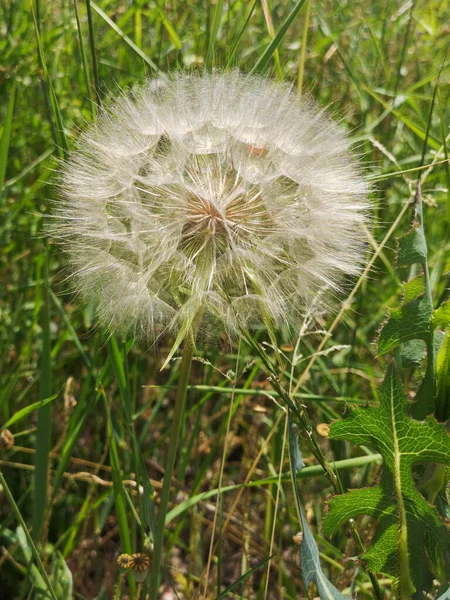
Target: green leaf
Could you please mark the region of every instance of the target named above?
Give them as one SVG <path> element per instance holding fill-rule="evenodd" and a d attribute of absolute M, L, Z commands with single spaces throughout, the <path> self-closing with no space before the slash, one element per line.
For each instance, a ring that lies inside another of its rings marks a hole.
<path fill-rule="evenodd" d="M 382 329 L 380 337 L 378 341 L 378 352 L 380 355 L 388 352 L 392 350 L 402 343 L 415 339 L 420 339 L 431 343 L 432 336 L 431 323 L 432 307 L 423 292 L 425 286 L 423 275 L 418 278 L 410 281 L 404 285 L 404 301 L 401 306 L 390 310 L 389 319 Z"/>
<path fill-rule="evenodd" d="M 397 259 L 397 266 L 410 268 L 417 264 L 421 265 L 422 273 L 406 282 L 403 286 L 403 297 L 401 305 L 390 310 L 389 318 L 382 328 L 378 340 L 378 354 L 382 355 L 402 345 L 405 356 L 401 354 L 403 367 L 411 367 L 419 358 L 418 347 L 413 349 L 410 344 L 414 340 L 421 340 L 425 343 L 427 352 L 427 366 L 425 375 L 416 396 L 411 412 L 415 418 L 422 419 L 434 411 L 436 403 L 435 342 L 434 324 L 433 319 L 439 321 L 441 313 L 434 317 L 431 286 L 428 271 L 427 248 L 423 224 L 423 213 L 420 186 L 419 184 L 416 191 L 415 212 L 413 223 L 409 232 L 400 238 Z M 411 357 L 411 350 L 414 350 L 415 356 Z"/>
<path fill-rule="evenodd" d="M 437 356 L 436 366 L 437 382 L 437 410 L 436 410 L 439 420 L 446 421 L 450 416 L 450 329 L 446 334 Z"/>
<path fill-rule="evenodd" d="M 450 328 L 450 301 L 444 303 L 437 309 L 433 312 L 432 319 L 432 324 L 433 328 Z"/>
<path fill-rule="evenodd" d="M 428 535 L 444 554 L 450 547 L 450 543 L 446 531 L 435 510 L 416 489 L 412 475 L 412 466 L 417 463 L 434 462 L 450 466 L 450 441 L 444 428 L 432 416 L 421 422 L 410 419 L 408 412 L 409 404 L 393 365 L 391 365 L 379 391 L 381 403 L 379 408 L 358 408 L 349 411 L 343 419 L 332 424 L 329 438 L 351 441 L 357 445 L 366 445 L 379 451 L 384 459 L 384 467 L 380 483 L 373 488 L 354 490 L 330 500 L 330 510 L 324 522 L 324 533 L 331 536 L 341 524 L 359 515 L 370 515 L 376 517 L 378 523 L 376 535 L 369 550 L 362 555 L 371 570 L 400 579 L 400 598 L 409 598 L 414 590 L 411 586 L 411 581 L 417 590 L 428 590 L 432 581 L 425 553 L 425 540 Z"/>
<path fill-rule="evenodd" d="M 57 398 L 57 394 L 56 394 L 49 397 L 31 404 L 25 407 L 14 413 L 14 414 L 1 428 L 2 430 L 11 427 L 15 423 L 26 417 L 37 409 L 41 409 L 42 408 Z"/>
<path fill-rule="evenodd" d="M 15 518 L 19 524 L 17 532 L 24 535 L 22 537 L 24 541 L 22 548 L 29 550 L 29 559 L 33 558 L 36 564 L 37 569 L 43 581 L 48 596 L 53 600 L 58 600 L 43 564 L 38 551 L 28 530 L 25 522 L 18 506 L 1 471 L 0 472 L 0 485 Z"/>
<path fill-rule="evenodd" d="M 157 65 L 148 57 L 146 53 L 133 42 L 108 16 L 103 10 L 92 1 L 89 3 L 92 7 L 99 15 L 124 41 L 129 47 L 133 49 L 140 58 L 151 67 L 154 71 L 159 72 Z"/>
<path fill-rule="evenodd" d="M 2 192 L 4 185 L 10 141 L 11 137 L 13 117 L 15 100 L 16 83 L 14 82 L 11 88 L 9 98 L 8 106 L 2 134 L 0 141 L 0 193 Z"/>
<path fill-rule="evenodd" d="M 315 582 L 319 594 L 320 600 L 345 600 L 349 598 L 343 595 L 327 578 L 320 564 L 319 550 L 307 522 L 306 517 L 301 502 L 300 490 L 297 484 L 297 474 L 304 468 L 304 463 L 298 445 L 298 435 L 291 417 L 289 415 L 289 452 L 291 472 L 293 488 L 303 536 L 301 544 L 301 561 L 302 575 L 305 587 L 308 588 L 311 581 Z"/>
<path fill-rule="evenodd" d="M 223 11 L 223 0 L 218 0 L 215 8 L 212 28 L 209 40 L 206 57 L 206 66 L 207 70 L 211 70 L 213 64 L 214 50 L 222 17 Z"/>
<path fill-rule="evenodd" d="M 278 32 L 264 52 L 258 60 L 251 71 L 251 74 L 264 72 L 272 56 L 275 52 L 282 41 L 292 23 L 294 22 L 304 4 L 305 4 L 306 0 L 299 0 L 293 7 L 292 9 L 281 26 Z"/>
<path fill-rule="evenodd" d="M 40 375 L 39 396 L 41 403 L 38 410 L 34 480 L 33 505 L 33 539 L 38 541 L 43 532 L 44 526 L 49 513 L 47 512 L 50 508 L 48 502 L 49 483 L 48 476 L 49 472 L 52 426 L 52 407 L 50 403 L 44 401 L 52 396 L 52 371 L 51 348 L 50 313 L 47 255 L 45 255 L 44 274 L 42 288 L 42 345 L 39 366 Z"/>

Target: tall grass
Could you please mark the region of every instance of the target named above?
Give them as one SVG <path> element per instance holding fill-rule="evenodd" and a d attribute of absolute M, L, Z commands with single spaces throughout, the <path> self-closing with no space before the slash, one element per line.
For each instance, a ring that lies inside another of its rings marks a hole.
<path fill-rule="evenodd" d="M 374 339 L 389 307 L 400 304 L 399 275 L 395 267 L 395 238 L 408 230 L 415 182 L 420 177 L 428 248 L 429 279 L 436 306 L 447 297 L 445 274 L 449 271 L 450 181 L 448 158 L 448 87 L 450 60 L 447 52 L 450 3 L 427 0 L 402 4 L 394 1 L 319 2 L 171 1 L 52 0 L 46 3 L 14 0 L 1 4 L 0 213 L 0 276 L 0 404 L 2 493 L 0 497 L 0 596 L 8 598 L 145 598 L 149 582 L 122 575 L 115 561 L 120 553 L 149 553 L 162 494 L 163 468 L 171 451 L 170 429 L 180 368 L 177 356 L 160 372 L 171 346 L 168 339 L 155 348 L 129 340 L 110 339 L 95 327 L 91 306 L 84 306 L 71 290 L 60 253 L 42 242 L 46 218 L 56 197 L 55 170 L 81 128 L 94 118 L 101 103 L 119 89 L 171 70 L 232 67 L 285 78 L 333 112 L 351 130 L 369 179 L 373 182 L 375 225 L 366 238 L 372 257 L 364 277 L 349 284 L 347 300 L 295 346 L 297 337 L 279 334 L 277 375 L 303 403 L 320 449 L 339 474 L 343 489 L 368 487 L 380 476 L 381 455 L 372 448 L 326 439 L 327 425 L 351 406 L 379 406 L 378 386 L 385 370 L 386 358 L 376 358 Z M 181 598 L 259 598 L 288 599 L 307 597 L 294 538 L 299 530 L 297 503 L 289 482 L 289 461 L 282 399 L 267 379 L 261 347 L 272 362 L 272 343 L 262 330 L 238 352 L 226 342 L 200 351 L 194 358 L 175 471 L 163 494 L 171 493 L 160 579 Z M 374 598 L 373 578 L 355 558 L 361 549 L 344 527 L 330 539 L 322 534 L 321 526 L 332 487 L 300 437 L 304 467 L 297 476 L 306 521 L 316 537 L 324 573 L 342 593 Z M 370 546 L 375 521 L 362 515 L 353 523 L 365 547 Z M 396 598 L 394 582 L 381 575 L 377 577 L 385 598 Z M 404 370 L 404 383 L 417 389 L 421 368 Z"/>

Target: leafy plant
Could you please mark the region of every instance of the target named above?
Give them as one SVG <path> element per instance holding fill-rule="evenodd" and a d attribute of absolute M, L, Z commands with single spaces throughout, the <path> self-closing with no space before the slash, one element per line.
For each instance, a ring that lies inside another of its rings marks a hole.
<path fill-rule="evenodd" d="M 302 506 L 300 489 L 297 483 L 297 475 L 305 467 L 298 445 L 298 436 L 295 430 L 292 418 L 290 418 L 289 427 L 289 445 L 290 467 L 293 487 L 302 535 L 300 553 L 303 581 L 306 588 L 313 580 L 315 583 L 321 599 L 336 600 L 344 600 L 349 597 L 342 595 L 333 584 L 327 578 L 320 564 L 319 550 L 310 529 Z"/>
<path fill-rule="evenodd" d="M 351 491 L 346 494 L 334 497 L 330 502 L 330 510 L 324 522 L 324 533 L 331 536 L 343 522 L 362 514 L 374 516 L 378 519 L 377 533 L 370 548 L 363 556 L 371 570 L 389 575 L 400 579 L 400 598 L 410 598 L 413 591 L 429 589 L 431 582 L 431 575 L 425 555 L 425 540 L 430 535 L 443 552 L 448 551 L 450 544 L 446 531 L 435 510 L 416 489 L 411 469 L 415 463 L 432 462 L 450 465 L 450 443 L 444 427 L 431 416 L 422 422 L 411 419 L 408 414 L 409 404 L 393 363 L 380 389 L 380 407 L 354 409 L 331 426 L 330 438 L 348 440 L 358 445 L 367 445 L 379 451 L 384 459 L 384 468 L 380 482 L 375 487 Z"/>
<path fill-rule="evenodd" d="M 418 187 L 413 227 L 400 241 L 397 263 L 399 267 L 411 267 L 419 262 L 424 272 L 404 284 L 402 305 L 392 311 L 378 338 L 380 355 L 401 346 L 396 363 L 391 363 L 379 391 L 380 407 L 352 409 L 341 419 L 331 425 L 330 438 L 351 441 L 357 445 L 367 445 L 381 453 L 385 462 L 380 482 L 374 487 L 356 490 L 334 497 L 330 502 L 330 510 L 324 522 L 324 534 L 332 535 L 341 524 L 359 515 L 375 516 L 379 524 L 370 548 L 362 555 L 371 570 L 398 578 L 399 598 L 407 600 L 416 591 L 427 591 L 431 588 L 432 574 L 427 556 L 434 556 L 437 548 L 444 554 L 450 550 L 450 540 L 435 508 L 429 504 L 416 487 L 412 467 L 418 463 L 437 463 L 450 466 L 450 442 L 444 426 L 429 414 L 436 408 L 436 391 L 435 328 L 442 323 L 444 310 L 434 314 L 434 319 L 427 260 L 427 250 L 422 217 L 422 204 Z M 414 403 L 408 401 L 398 373 L 404 367 L 416 364 L 423 355 L 423 349 L 410 343 L 418 339 L 425 342 L 428 357 L 426 371 Z M 447 352 L 438 363 L 441 370 L 447 372 Z M 445 478 L 440 476 L 440 487 Z"/>
<path fill-rule="evenodd" d="M 418 264 L 422 267 L 422 272 L 405 283 L 403 287 L 403 300 L 400 306 L 390 310 L 389 318 L 382 328 L 378 341 L 378 351 L 381 356 L 403 344 L 403 354 L 402 359 L 406 367 L 411 363 L 417 363 L 423 355 L 422 345 L 411 343 L 415 340 L 421 340 L 425 343 L 427 355 L 427 369 L 421 385 L 416 396 L 412 414 L 417 418 L 423 418 L 434 410 L 436 405 L 435 360 L 435 334 L 432 321 L 433 309 L 432 294 L 428 269 L 427 248 L 423 224 L 423 212 L 420 185 L 416 190 L 415 214 L 411 229 L 399 241 L 399 248 L 397 258 L 397 268 L 413 268 Z"/>

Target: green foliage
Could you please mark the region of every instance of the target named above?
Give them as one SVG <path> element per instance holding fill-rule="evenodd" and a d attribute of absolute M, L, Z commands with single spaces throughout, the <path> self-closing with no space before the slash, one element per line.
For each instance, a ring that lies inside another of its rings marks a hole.
<path fill-rule="evenodd" d="M 400 238 L 397 259 L 397 267 L 412 267 L 418 263 L 422 269 L 422 274 L 412 278 L 403 285 L 403 300 L 400 306 L 390 310 L 389 318 L 382 328 L 378 341 L 378 351 L 381 356 L 403 344 L 404 363 L 406 367 L 413 356 L 418 360 L 421 356 L 422 351 L 420 346 L 410 344 L 414 340 L 421 340 L 425 343 L 427 351 L 427 369 L 420 388 L 417 393 L 415 405 L 412 410 L 412 414 L 417 418 L 423 418 L 435 410 L 436 402 L 435 343 L 435 335 L 432 325 L 433 311 L 432 294 L 428 268 L 427 247 L 423 223 L 423 211 L 420 187 L 418 184 L 415 201 L 415 218 L 409 232 Z"/>
<path fill-rule="evenodd" d="M 442 415 L 443 419 L 447 419 L 450 415 L 450 330 L 448 330 L 445 336 L 437 356 L 436 366 L 437 382 L 437 405 L 439 413 Z"/>
<path fill-rule="evenodd" d="M 38 410 L 38 418 L 36 442 L 35 476 L 34 481 L 33 512 L 33 539 L 39 540 L 42 533 L 48 507 L 48 483 L 49 457 L 51 446 L 51 426 L 52 404 L 45 401 L 52 395 L 52 372 L 51 349 L 50 318 L 50 302 L 48 290 L 48 280 L 47 257 L 45 253 L 44 257 L 45 261 L 43 272 L 42 307 L 42 348 L 40 360 L 40 376 L 39 395 L 41 404 Z"/>
<path fill-rule="evenodd" d="M 9 99 L 7 112 L 0 141 L 0 196 L 3 191 L 4 182 L 7 165 L 7 161 L 12 127 L 12 123 L 14 111 L 15 95 L 16 87 L 14 82 L 9 92 Z"/>
<path fill-rule="evenodd" d="M 340 417 L 343 402 L 359 405 L 376 402 L 375 382 L 382 377 L 383 359 L 374 362 L 372 340 L 388 305 L 394 305 L 398 287 L 391 251 L 393 236 L 405 231 L 412 177 L 421 176 L 424 227 L 427 233 L 429 282 L 425 281 L 420 261 L 409 267 L 409 298 L 423 315 L 420 339 L 414 339 L 414 326 L 396 331 L 412 338 L 400 343 L 405 379 L 417 377 L 427 352 L 424 334 L 429 340 L 429 309 L 422 300 L 428 285 L 435 299 L 445 298 L 450 210 L 447 83 L 449 68 L 445 27 L 450 18 L 450 1 L 423 0 L 400 7 L 396 0 L 355 2 L 267 0 L 275 37 L 270 35 L 260 0 L 226 2 L 213 40 L 215 4 L 195 1 L 33 0 L 34 16 L 28 0 L 2 2 L 0 48 L 0 181 L 4 181 L 0 204 L 0 426 L 9 425 L 16 444 L 1 451 L 1 467 L 10 488 L 2 488 L 0 538 L 5 551 L 0 562 L 1 595 L 13 599 L 33 598 L 36 568 L 50 597 L 60 593 L 52 571 L 60 549 L 73 575 L 74 598 L 111 598 L 118 576 L 113 561 L 129 542 L 133 553 L 142 550 L 152 522 L 167 454 L 178 362 L 175 358 L 161 374 L 160 369 L 171 347 L 161 338 L 158 349 L 135 345 L 116 356 L 108 350 L 104 332 L 93 327 L 91 308 L 72 295 L 61 256 L 49 243 L 50 356 L 45 348 L 42 313 L 44 256 L 42 238 L 51 201 L 57 198 L 56 177 L 59 157 L 94 117 L 103 98 L 167 71 L 204 69 L 209 46 L 212 68 L 235 67 L 249 73 L 256 66 L 270 76 L 281 71 L 285 82 L 297 82 L 301 63 L 304 88 L 321 106 L 331 106 L 355 138 L 370 180 L 375 182 L 374 206 L 375 222 L 369 239 L 378 255 L 371 273 L 352 298 L 305 379 L 295 388 L 330 323 L 324 316 L 319 330 L 300 344 L 292 369 L 293 398 L 304 403 L 314 425 Z M 266 578 L 251 570 L 268 556 L 273 525 L 275 533 L 267 595 L 285 600 L 298 597 L 301 582 L 297 547 L 291 541 L 298 528 L 281 450 L 283 446 L 278 393 L 269 391 L 256 354 L 246 350 L 237 359 L 234 350 L 221 343 L 220 348 L 208 347 L 194 366 L 171 497 L 176 500 L 165 524 L 170 533 L 164 580 L 176 579 L 179 565 L 189 573 L 186 597 L 198 593 L 198 580 L 204 573 L 213 518 L 218 515 L 208 593 L 217 590 L 243 598 L 263 598 Z M 343 530 L 329 543 L 313 525 L 322 520 L 323 501 L 330 492 L 320 466 L 313 461 L 298 473 L 305 510 L 320 555 L 322 572 L 342 590 L 353 583 L 358 599 L 371 600 L 376 597 L 364 567 L 354 571 L 348 558 L 359 551 Z M 33 491 L 37 414 L 41 402 L 52 409 L 47 517 L 41 546 L 26 538 L 32 553 L 33 570 L 17 540 L 17 524 L 26 535 L 33 521 Z M 369 485 L 378 472 L 380 454 L 352 453 L 349 443 L 323 440 L 323 451 L 334 460 L 344 487 Z M 449 403 L 449 333 L 442 343 L 448 307 L 440 306 L 430 319 L 436 347 L 436 418 Z M 54 399 L 39 392 L 44 353 L 51 365 Z M 228 528 L 213 508 L 219 490 L 224 513 L 232 519 Z M 442 80 L 431 120 L 429 111 L 439 71 Z M 385 600 L 396 597 L 391 585 L 382 583 Z M 443 494 L 436 492 L 436 503 L 442 514 L 446 510 Z M 226 455 L 222 485 L 218 472 L 224 446 Z M 365 521 L 355 521 L 366 546 Z M 278 344 L 294 342 L 283 334 L 276 338 Z M 305 462 L 312 460 L 300 437 Z M 232 418 L 227 436 L 227 417 L 232 404 Z M 334 345 L 347 345 L 343 350 L 328 352 Z M 236 384 L 228 376 L 230 369 L 237 373 Z"/>
<path fill-rule="evenodd" d="M 407 594 L 410 581 L 417 590 L 428 590 L 431 584 L 431 575 L 425 554 L 425 543 L 427 536 L 431 536 L 444 554 L 450 548 L 450 541 L 436 511 L 416 489 L 411 469 L 414 464 L 428 462 L 450 465 L 450 442 L 444 426 L 437 423 L 433 417 L 429 417 L 423 422 L 412 420 L 408 414 L 409 405 L 395 369 L 392 364 L 379 391 L 380 408 L 353 408 L 342 419 L 331 426 L 330 438 L 351 441 L 357 445 L 366 445 L 379 451 L 385 460 L 381 481 L 375 487 L 351 491 L 347 494 L 334 497 L 330 502 L 330 510 L 324 522 L 324 533 L 331 535 L 342 523 L 361 514 L 375 516 L 378 522 L 377 532 L 369 550 L 363 556 L 371 569 L 400 579 L 400 586 L 405 586 Z"/>
<path fill-rule="evenodd" d="M 62 555 L 58 552 L 54 552 L 49 548 L 51 557 L 50 570 L 50 574 L 49 578 L 53 588 L 54 594 L 57 600 L 65 600 L 72 598 L 73 584 L 73 580 L 72 575 Z M 38 568 L 32 562 L 32 552 L 23 529 L 20 525 L 11 536 L 20 547 L 24 556 L 25 560 L 29 566 L 29 577 L 35 593 L 36 598 L 44 598 L 51 599 L 52 597 L 48 591 L 47 586 Z"/>
<path fill-rule="evenodd" d="M 291 416 L 289 419 L 289 447 L 290 469 L 297 509 L 301 526 L 302 537 L 300 550 L 302 574 L 305 587 L 308 588 L 309 584 L 314 580 L 321 600 L 344 600 L 349 597 L 342 595 L 333 584 L 327 578 L 320 564 L 319 550 L 310 529 L 302 506 L 300 489 L 297 483 L 297 476 L 305 466 L 298 445 L 298 436 Z"/>

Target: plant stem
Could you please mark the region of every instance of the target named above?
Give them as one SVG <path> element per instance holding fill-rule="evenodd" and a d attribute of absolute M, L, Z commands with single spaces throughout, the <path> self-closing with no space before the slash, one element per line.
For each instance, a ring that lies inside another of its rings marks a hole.
<path fill-rule="evenodd" d="M 285 402 L 292 416 L 296 417 L 295 421 L 304 434 L 303 438 L 311 452 L 321 466 L 328 477 L 336 494 L 343 494 L 344 490 L 337 470 L 329 462 L 315 440 L 313 428 L 308 415 L 301 402 L 296 402 L 292 395 L 284 389 L 266 354 L 257 342 L 247 333 L 244 337 L 254 350 L 257 352 L 270 375 L 269 380 L 273 388 Z M 367 569 L 367 573 L 371 581 L 376 600 L 382 600 L 383 594 L 375 574 Z M 352 535 L 361 553 L 365 551 L 355 523 L 352 519 L 349 524 Z"/>
<path fill-rule="evenodd" d="M 163 548 L 163 544 L 165 524 L 173 472 L 184 411 L 187 390 L 191 368 L 193 352 L 193 343 L 189 334 L 185 340 L 182 357 L 172 425 L 170 435 L 170 441 L 160 501 L 159 510 L 154 542 L 154 546 L 150 579 L 150 591 L 149 600 L 157 600 L 159 587 L 160 575 L 160 570 Z"/>
<path fill-rule="evenodd" d="M 26 524 L 15 501 L 13 496 L 2 473 L 0 471 L 0 484 L 15 515 L 17 520 L 22 528 L 31 552 L 36 562 L 36 565 L 45 583 L 48 592 L 52 600 L 57 600 L 57 598 L 47 573 L 42 562 L 38 551 L 29 532 Z"/>

